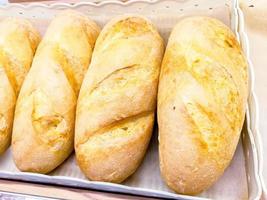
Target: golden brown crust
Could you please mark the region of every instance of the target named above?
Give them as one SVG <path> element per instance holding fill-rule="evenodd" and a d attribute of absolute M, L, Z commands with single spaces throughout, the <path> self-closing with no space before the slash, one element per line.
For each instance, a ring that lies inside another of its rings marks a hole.
<path fill-rule="evenodd" d="M 0 155 L 7 149 L 10 144 L 11 136 L 11 132 L 13 120 L 13 116 L 17 95 L 20 89 L 22 83 L 27 73 L 30 68 L 33 57 L 38 44 L 40 40 L 40 36 L 36 29 L 32 26 L 30 22 L 26 20 L 15 18 L 6 18 L 0 22 L 0 90 Z"/>
<path fill-rule="evenodd" d="M 191 17 L 181 21 L 176 25 L 171 34 L 163 60 L 159 86 L 158 103 L 159 143 L 160 162 L 160 166 L 162 174 L 167 184 L 174 190 L 179 193 L 192 194 L 198 193 L 206 189 L 215 182 L 229 164 L 235 151 L 244 120 L 246 103 L 248 92 L 247 64 L 239 45 L 230 29 L 216 19 L 204 17 Z"/>
<path fill-rule="evenodd" d="M 13 131 L 12 144 L 14 161 L 20 170 L 42 173 L 48 173 L 62 163 L 69 155 L 73 149 L 74 120 L 77 97 L 82 80 L 90 61 L 95 41 L 99 33 L 99 29 L 97 25 L 86 17 L 76 12 L 68 10 L 61 13 L 50 24 L 47 31 L 38 48 L 33 61 L 32 67 L 22 87 L 17 103 Z"/>
<path fill-rule="evenodd" d="M 105 26 L 97 40 L 93 55 L 91 64 L 82 85 L 78 100 L 76 115 L 75 147 L 78 164 L 87 177 L 93 180 L 116 182 L 121 182 L 133 173 L 139 165 L 145 153 L 152 132 L 158 80 L 161 60 L 163 52 L 163 41 L 157 31 L 149 21 L 139 16 L 123 16 L 114 19 Z"/>

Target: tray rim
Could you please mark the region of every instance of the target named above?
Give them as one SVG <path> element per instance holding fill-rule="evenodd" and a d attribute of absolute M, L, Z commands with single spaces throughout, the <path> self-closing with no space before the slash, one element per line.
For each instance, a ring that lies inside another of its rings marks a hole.
<path fill-rule="evenodd" d="M 244 14 L 240 6 L 240 0 L 237 0 L 237 10 L 239 17 L 239 28 L 238 26 L 239 33 L 243 38 L 244 39 L 244 43 L 246 46 L 244 51 L 250 67 L 251 81 L 251 85 L 250 92 L 249 101 L 254 102 L 250 104 L 255 104 L 254 107 L 255 111 L 254 112 L 254 118 L 255 122 L 254 125 L 250 124 L 255 134 L 254 135 L 255 143 L 257 143 L 257 149 L 255 149 L 259 152 L 257 153 L 258 157 L 258 168 L 259 180 L 261 183 L 263 195 L 267 195 L 267 190 L 263 177 L 263 149 L 262 138 L 259 129 L 259 109 L 258 98 L 255 92 L 255 80 L 254 67 L 253 63 L 251 59 L 250 50 L 250 41 L 248 37 L 248 35 L 245 29 L 245 19 Z"/>
<path fill-rule="evenodd" d="M 91 184 L 93 189 L 112 192 L 117 192 L 122 189 L 121 193 L 143 195 L 150 197 L 167 198 L 172 198 L 200 200 L 209 199 L 205 197 L 201 197 L 185 195 L 152 189 L 140 188 L 128 186 L 122 184 L 118 184 L 94 181 L 90 181 L 72 177 L 60 176 L 54 176 L 24 172 L 13 173 L 4 171 L 0 171 L 0 177 L 12 180 L 17 180 L 23 176 L 23 181 L 30 181 L 31 177 L 35 178 L 42 177 L 43 181 L 36 180 L 31 182 L 48 183 L 57 185 L 76 186 L 84 188 L 90 188 L 83 186 L 79 186 L 79 182 L 82 184 Z M 143 3 L 152 4 L 162 1 L 160 0 L 130 0 L 126 1 L 118 0 L 108 0 L 100 2 L 96 1 L 87 2 L 67 3 L 61 2 L 49 4 L 41 3 L 20 4 L 18 3 L 9 3 L 4 5 L 0 5 L 0 10 L 3 9 L 19 8 L 27 10 L 38 7 L 49 9 L 61 8 L 62 9 L 74 9 L 82 6 L 101 7 L 110 4 L 123 6 L 127 6 L 136 3 Z M 244 42 L 246 49 L 243 49 L 249 64 L 249 69 L 251 78 L 250 83 L 250 94 L 254 101 L 257 112 L 257 98 L 254 91 L 254 80 L 255 78 L 252 64 L 249 56 L 249 44 L 246 33 L 244 29 L 244 20 L 242 12 L 239 6 L 239 0 L 227 0 L 233 5 L 231 11 L 233 17 L 230 19 L 235 21 L 231 21 L 232 29 L 238 39 L 239 42 Z M 255 140 L 258 142 L 259 136 L 257 125 L 258 119 L 258 111 L 255 115 L 256 128 L 251 129 L 251 113 L 249 108 L 247 108 L 246 114 L 249 119 L 247 122 L 247 130 L 251 145 L 254 163 L 254 171 L 258 190 L 255 199 L 260 199 L 262 192 L 263 183 L 260 175 L 261 163 L 260 159 L 262 159 L 261 148 L 256 145 Z M 74 184 L 68 183 L 62 183 L 62 177 L 66 180 L 73 181 Z M 111 186 L 112 188 L 95 188 L 98 186 L 102 187 Z M 56 181 L 49 182 L 49 179 Z M 248 99 L 248 103 L 247 107 L 250 105 Z M 119 190 L 112 190 L 117 188 Z M 254 135 L 258 137 L 256 139 Z M 254 130 L 255 134 L 252 133 Z M 24 177 L 25 175 L 29 177 Z"/>
<path fill-rule="evenodd" d="M 23 175 L 18 172 L 17 173 L 9 172 L 4 172 L 0 171 L 0 176 L 5 179 L 12 180 L 20 180 L 26 182 L 30 182 L 46 184 L 54 184 L 60 186 L 78 187 L 84 189 L 91 189 L 101 191 L 112 192 L 126 194 L 137 195 L 149 197 L 162 198 L 168 199 L 191 200 L 212 200 L 209 198 L 205 197 L 185 195 L 158 190 L 146 188 L 141 188 L 133 187 L 121 184 L 97 181 L 93 181 L 83 180 L 78 178 L 63 176 L 51 176 L 43 174 L 39 174 L 30 172 L 23 172 Z M 36 180 L 41 177 L 43 180 Z M 88 182 L 92 186 L 88 187 Z M 18 179 L 23 176 L 23 179 Z M 101 186 L 103 188 L 97 188 Z"/>
<path fill-rule="evenodd" d="M 119 0 L 105 0 L 105 1 L 98 2 L 100 1 L 85 1 L 74 3 L 68 3 L 60 2 L 48 4 L 42 3 L 31 3 L 27 4 L 13 3 L 9 3 L 4 5 L 0 5 L 1 10 L 3 7 L 4 9 L 9 8 L 16 7 L 26 9 L 30 9 L 34 7 L 54 8 L 57 7 L 63 7 L 71 9 L 76 8 L 82 6 L 89 6 L 100 7 L 105 5 L 112 4 L 124 6 L 128 6 L 128 5 L 141 2 L 151 4 L 159 2 L 161 0 L 125 0 L 127 1 Z"/>

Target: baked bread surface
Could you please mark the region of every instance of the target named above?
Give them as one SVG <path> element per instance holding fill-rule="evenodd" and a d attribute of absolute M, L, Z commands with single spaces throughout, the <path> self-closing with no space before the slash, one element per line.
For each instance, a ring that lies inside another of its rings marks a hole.
<path fill-rule="evenodd" d="M 9 147 L 11 139 L 11 132 L 13 121 L 14 112 L 17 96 L 25 76 L 30 68 L 35 51 L 40 40 L 40 36 L 38 32 L 32 25 L 29 21 L 23 19 L 13 18 L 6 18 L 0 21 L 0 155 Z"/>
<path fill-rule="evenodd" d="M 42 173 L 48 173 L 54 169 L 64 161 L 70 154 L 73 150 L 74 136 L 74 126 L 76 103 L 81 83 L 90 61 L 95 41 L 99 32 L 98 26 L 92 21 L 85 16 L 75 11 L 68 10 L 62 12 L 55 17 L 50 24 L 38 48 L 30 71 L 25 80 L 18 98 L 15 114 L 12 142 L 12 147 L 14 160 L 18 168 L 22 171 L 26 171 Z"/>
<path fill-rule="evenodd" d="M 89 69 L 82 85 L 78 100 L 76 116 L 75 135 L 75 148 L 77 161 L 81 169 L 88 178 L 92 180 L 112 182 L 121 182 L 134 173 L 134 172 L 140 164 L 148 146 L 152 132 L 153 127 L 156 102 L 157 88 L 161 61 L 164 49 L 163 40 L 152 24 L 141 16 L 132 16 L 120 16 L 110 21 L 101 32 L 97 40 Z"/>
<path fill-rule="evenodd" d="M 168 186 L 179 193 L 190 194 L 196 194 L 208 188 L 221 176 L 233 157 L 237 145 L 244 121 L 246 104 L 248 93 L 248 74 L 246 61 L 239 45 L 234 35 L 226 25 L 216 19 L 204 17 L 190 17 L 180 21 L 174 28 L 170 36 L 162 64 L 159 87 L 158 98 L 159 151 L 161 173 Z"/>

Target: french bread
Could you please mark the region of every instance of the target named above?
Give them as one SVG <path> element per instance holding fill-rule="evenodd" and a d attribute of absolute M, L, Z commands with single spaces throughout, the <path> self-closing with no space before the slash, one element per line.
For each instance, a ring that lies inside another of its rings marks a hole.
<path fill-rule="evenodd" d="M 76 103 L 81 83 L 90 61 L 93 50 L 94 44 L 100 30 L 96 24 L 85 16 L 75 11 L 67 10 L 57 15 L 50 24 L 38 48 L 33 61 L 32 67 L 25 79 L 18 98 L 15 114 L 12 142 L 13 157 L 16 165 L 21 171 L 35 172 L 40 173 L 49 173 L 63 162 L 70 154 L 73 150 L 74 136 L 74 126 Z"/>
<path fill-rule="evenodd" d="M 92 180 L 112 182 L 120 183 L 134 173 L 137 168 L 140 164 L 145 153 L 152 133 L 156 103 L 157 88 L 161 61 L 163 55 L 164 47 L 162 38 L 154 27 L 148 20 L 138 16 L 120 16 L 110 21 L 101 32 L 97 40 L 91 63 L 82 85 L 77 104 L 75 132 L 75 148 L 77 161 L 81 169 L 88 178 Z"/>
<path fill-rule="evenodd" d="M 248 73 L 246 60 L 238 43 L 234 35 L 228 27 L 216 19 L 204 17 L 190 17 L 180 21 L 174 28 L 170 36 L 162 64 L 159 84 L 158 101 L 159 149 L 160 163 L 160 167 L 162 175 L 168 186 L 179 193 L 188 194 L 196 194 L 208 188 L 221 176 L 233 157 L 237 145 L 244 121 L 246 104 L 248 93 Z"/>
<path fill-rule="evenodd" d="M 13 18 L 6 18 L 0 21 L 0 155 L 9 147 L 11 139 L 11 132 L 13 121 L 14 112 L 17 96 L 19 92 L 20 88 L 25 76 L 30 68 L 35 51 L 40 40 L 40 36 L 38 32 L 32 25 L 29 21 L 23 19 Z"/>

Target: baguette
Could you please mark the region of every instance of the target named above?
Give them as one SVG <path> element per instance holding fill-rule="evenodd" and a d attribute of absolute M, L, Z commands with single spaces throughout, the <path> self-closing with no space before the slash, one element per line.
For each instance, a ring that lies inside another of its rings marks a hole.
<path fill-rule="evenodd" d="M 13 122 L 13 118 L 17 95 L 18 95 L 20 88 L 25 76 L 30 68 L 35 51 L 40 40 L 40 36 L 38 32 L 32 25 L 29 21 L 21 19 L 15 18 L 7 18 L 0 21 L 0 89 L 0 155 L 9 147 L 11 139 L 11 131 Z"/>
<path fill-rule="evenodd" d="M 89 69 L 82 85 L 77 104 L 75 134 L 75 148 L 77 161 L 81 169 L 88 178 L 92 180 L 120 183 L 135 171 L 140 164 L 148 146 L 152 132 L 153 126 L 158 82 L 161 60 L 163 55 L 164 47 L 162 38 L 152 24 L 147 20 L 138 16 L 121 16 L 111 21 L 105 26 L 97 40 Z"/>
<path fill-rule="evenodd" d="M 95 41 L 99 33 L 99 29 L 97 25 L 82 14 L 69 10 L 61 13 L 52 21 L 47 30 L 45 35 L 40 44 L 35 55 L 31 69 L 25 80 L 18 98 L 15 114 L 12 142 L 13 156 L 16 166 L 22 171 L 42 173 L 49 173 L 63 162 L 70 154 L 73 150 L 74 136 L 74 124 L 76 104 L 77 98 L 81 83 L 90 61 Z"/>
<path fill-rule="evenodd" d="M 221 176 L 233 157 L 240 135 L 244 121 L 246 104 L 248 93 L 248 73 L 246 60 L 234 35 L 227 26 L 215 19 L 204 17 L 190 17 L 179 22 L 174 28 L 170 36 L 162 64 L 159 87 L 158 98 L 159 151 L 161 173 L 168 186 L 179 193 L 188 194 L 196 194 L 208 188 Z"/>

